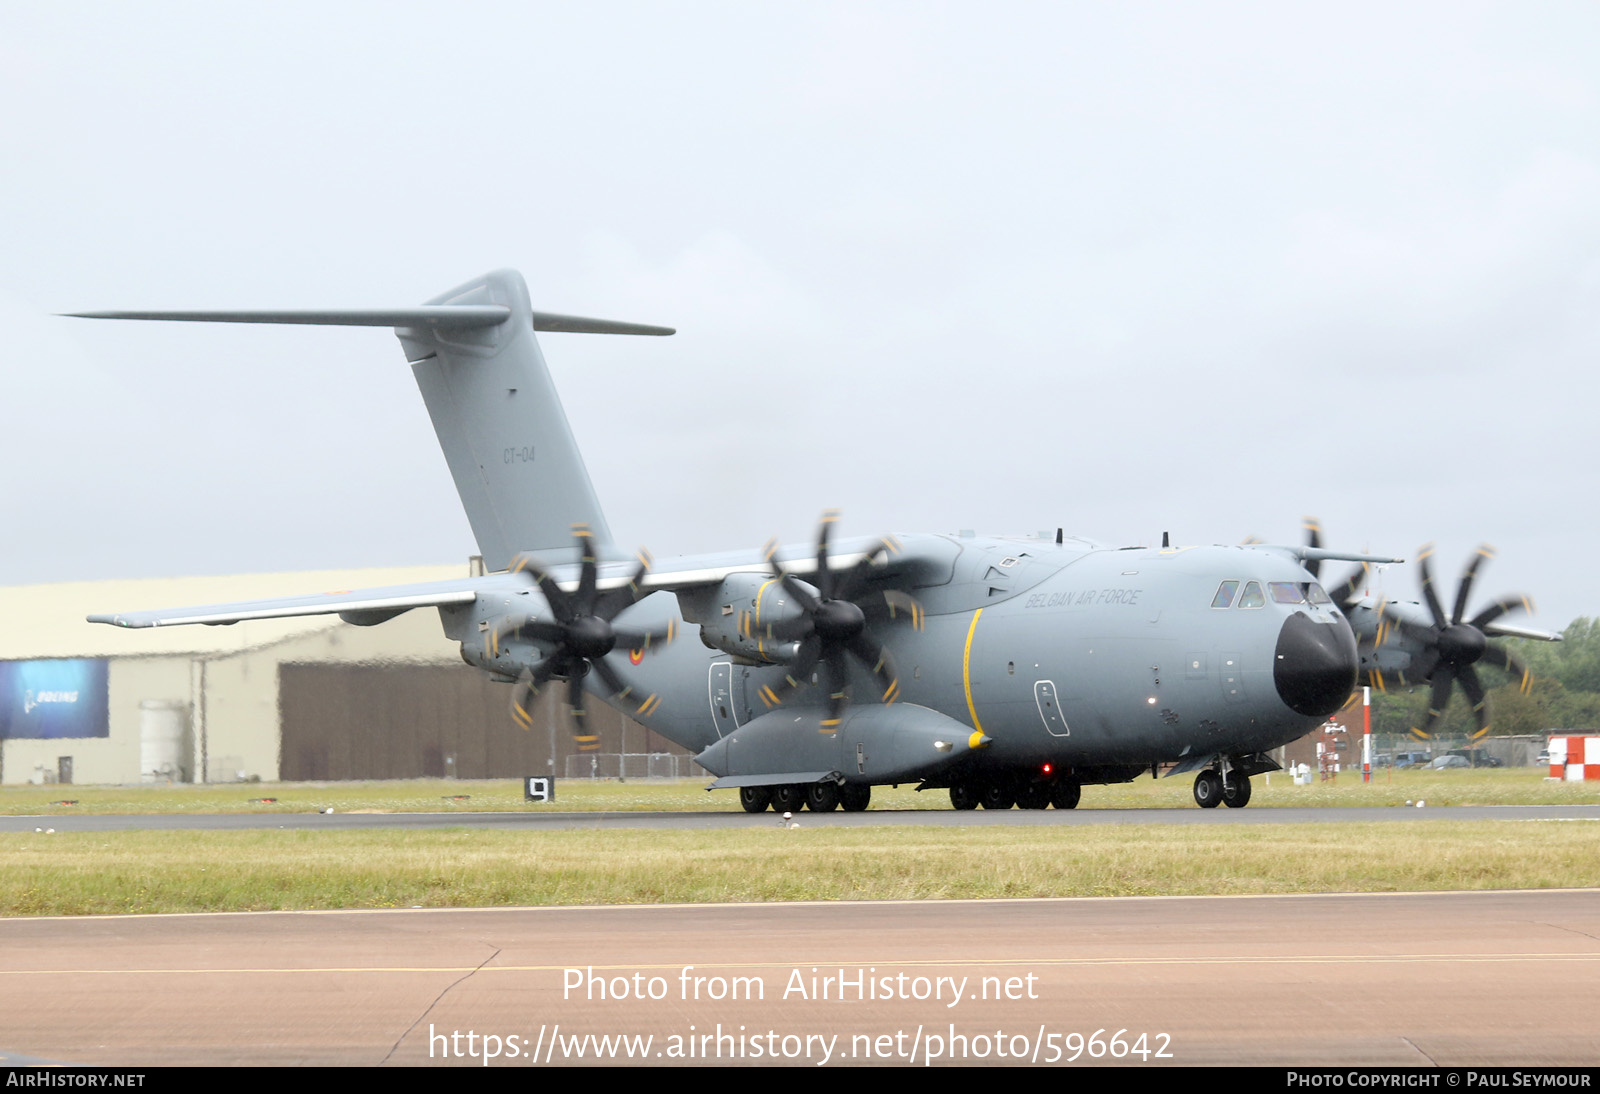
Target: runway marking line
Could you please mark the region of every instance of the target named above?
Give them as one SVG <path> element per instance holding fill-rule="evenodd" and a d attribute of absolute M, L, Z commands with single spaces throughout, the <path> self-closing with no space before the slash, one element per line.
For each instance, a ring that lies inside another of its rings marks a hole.
<path fill-rule="evenodd" d="M 1600 952 L 1516 954 L 1392 954 L 1161 957 L 915 960 L 828 959 L 776 962 L 693 962 L 693 968 L 710 970 L 763 969 L 838 965 L 882 968 L 1099 967 L 1142 966 L 1217 965 L 1372 964 L 1545 962 L 1600 961 Z M 367 973 L 396 974 L 436 973 L 553 972 L 575 967 L 571 965 L 488 965 L 480 966 L 408 967 L 367 966 L 287 968 L 258 967 L 167 969 L 72 969 L 0 970 L 0 976 L 65 975 L 145 976 L 150 975 L 330 974 Z M 679 971 L 685 962 L 666 964 L 584 965 L 586 969 L 601 973 L 616 971 Z"/>
<path fill-rule="evenodd" d="M 1050 903 L 1165 901 L 1207 901 L 1381 899 L 1413 897 L 1459 898 L 1545 894 L 1600 894 L 1600 887 L 1573 888 L 1432 890 L 1361 892 L 1190 894 L 1168 894 L 995 898 L 775 901 L 633 904 L 378 908 L 290 909 L 172 913 L 118 913 L 91 915 L 28 916 L 0 920 L 0 931 L 8 925 L 60 921 L 87 922 L 126 921 L 148 919 L 309 916 L 456 914 L 557 914 L 571 912 L 645 913 L 692 910 L 891 907 L 950 907 L 968 905 L 1040 905 Z"/>

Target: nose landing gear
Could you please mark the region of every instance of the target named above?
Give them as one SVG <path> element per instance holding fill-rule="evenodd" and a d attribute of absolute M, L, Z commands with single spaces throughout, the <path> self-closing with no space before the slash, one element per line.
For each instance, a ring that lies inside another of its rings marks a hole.
<path fill-rule="evenodd" d="M 1194 782 L 1193 794 L 1196 805 L 1206 809 L 1215 808 L 1221 803 L 1233 808 L 1242 808 L 1248 804 L 1251 796 L 1251 786 L 1249 778 L 1236 771 L 1231 772 L 1225 777 L 1216 767 L 1200 771 Z"/>

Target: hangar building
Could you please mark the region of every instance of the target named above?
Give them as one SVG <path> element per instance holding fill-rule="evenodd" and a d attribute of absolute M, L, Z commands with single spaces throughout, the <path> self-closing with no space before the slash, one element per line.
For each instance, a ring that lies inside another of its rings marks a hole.
<path fill-rule="evenodd" d="M 461 565 L 128 581 L 100 581 L 0 588 L 0 781 L 123 784 L 144 781 L 328 780 L 427 777 L 510 778 L 541 774 L 619 773 L 622 754 L 630 757 L 627 775 L 690 773 L 684 751 L 597 703 L 591 717 L 602 738 L 601 757 L 582 756 L 581 773 L 559 703 L 544 701 L 532 732 L 518 729 L 509 718 L 510 688 L 461 662 L 457 646 L 444 637 L 436 610 L 419 608 L 371 628 L 351 625 L 332 615 L 241 622 L 231 625 L 124 629 L 84 621 L 87 614 L 234 601 L 449 579 L 465 574 Z"/>

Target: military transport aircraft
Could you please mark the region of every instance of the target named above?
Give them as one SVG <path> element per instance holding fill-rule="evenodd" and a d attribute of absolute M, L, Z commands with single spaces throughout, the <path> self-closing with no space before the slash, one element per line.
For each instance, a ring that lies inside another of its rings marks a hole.
<path fill-rule="evenodd" d="M 1348 701 L 1358 677 L 1431 680 L 1439 709 L 1457 680 L 1482 716 L 1482 690 L 1471 666 L 1479 657 L 1516 672 L 1522 667 L 1484 641 L 1493 633 L 1550 636 L 1496 622 L 1520 602 L 1503 600 L 1469 620 L 1462 618 L 1479 558 L 1463 580 L 1453 617 L 1445 616 L 1423 570 L 1430 616 L 1364 595 L 1365 565 L 1392 561 L 1324 549 L 1315 527 L 1307 544 L 1112 549 L 1062 532 L 1013 539 L 931 533 L 836 541 L 834 513 L 825 514 L 815 544 L 682 558 L 660 567 L 618 553 L 535 339 L 535 330 L 667 336 L 672 329 L 534 312 L 521 275 L 503 270 L 472 281 L 422 306 L 375 310 L 91 312 L 89 318 L 394 326 L 415 375 L 489 574 L 459 580 L 327 595 L 89 617 L 93 621 L 134 628 L 332 613 L 355 625 L 376 625 L 412 608 L 434 607 L 467 662 L 514 682 L 511 716 L 526 729 L 535 695 L 554 687 L 568 704 L 579 749 L 599 747 L 585 726 L 590 692 L 684 747 L 749 809 L 866 809 L 873 785 L 908 783 L 947 789 L 955 808 L 1074 808 L 1083 785 L 1128 781 L 1143 772 L 1195 773 L 1194 798 L 1203 807 L 1246 805 L 1253 775 L 1277 768 L 1269 751 L 1310 731 Z M 1330 597 L 1317 580 L 1324 560 L 1363 563 Z"/>

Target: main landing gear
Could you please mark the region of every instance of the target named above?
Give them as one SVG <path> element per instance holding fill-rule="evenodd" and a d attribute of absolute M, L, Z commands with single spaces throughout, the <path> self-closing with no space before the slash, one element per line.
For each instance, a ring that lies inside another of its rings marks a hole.
<path fill-rule="evenodd" d="M 1009 809 L 1014 805 L 1021 808 L 1043 810 L 1053 805 L 1058 809 L 1076 808 L 1081 796 L 1081 786 L 1074 778 L 1059 777 L 1048 781 L 1013 779 L 978 780 L 954 783 L 949 789 L 952 807 L 957 810 L 970 810 L 981 806 L 986 809 Z"/>
<path fill-rule="evenodd" d="M 743 787 L 739 791 L 741 807 L 747 812 L 760 813 L 771 807 L 776 812 L 798 812 L 804 807 L 816 812 L 829 812 L 841 807 L 847 812 L 865 811 L 870 803 L 871 787 L 867 785 L 843 784 L 822 782 L 813 784 L 795 784 L 772 786 Z"/>
<path fill-rule="evenodd" d="M 1249 803 L 1251 795 L 1251 784 L 1249 778 L 1236 772 L 1230 772 L 1226 779 L 1218 769 L 1208 768 L 1200 772 L 1196 777 L 1193 789 L 1194 800 L 1199 807 L 1209 809 L 1224 804 L 1232 808 L 1242 808 Z"/>

